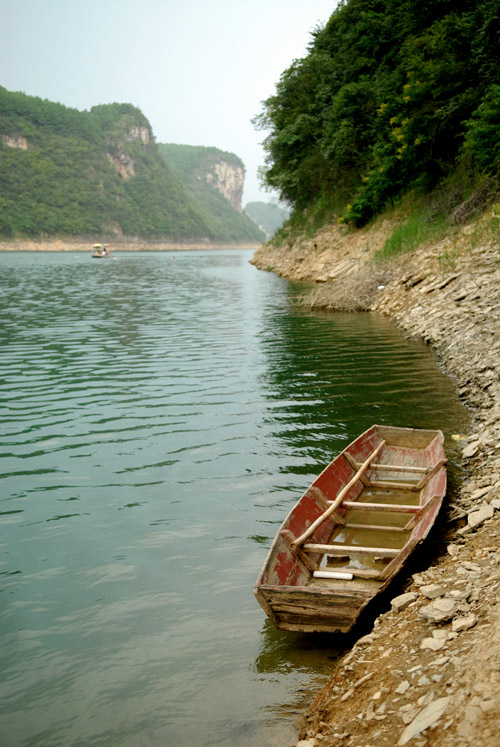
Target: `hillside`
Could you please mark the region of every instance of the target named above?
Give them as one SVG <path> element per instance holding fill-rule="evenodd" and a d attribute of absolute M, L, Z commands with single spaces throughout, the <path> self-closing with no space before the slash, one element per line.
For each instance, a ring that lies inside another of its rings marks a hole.
<path fill-rule="evenodd" d="M 182 242 L 193 241 L 258 241 L 253 226 L 244 222 L 232 231 L 185 187 L 162 157 L 148 121 L 140 111 L 130 104 L 113 104 L 93 107 L 90 111 L 80 111 L 21 93 L 12 93 L 0 87 L 0 237 L 4 239 L 65 237 L 136 238 Z"/>
<path fill-rule="evenodd" d="M 262 231 L 242 212 L 241 203 L 244 185 L 245 168 L 243 162 L 234 154 L 223 151 L 214 147 L 195 146 L 171 144 L 159 144 L 159 150 L 172 172 L 183 186 L 189 196 L 197 206 L 201 214 L 212 227 L 219 240 L 250 240 L 261 243 L 265 237 Z"/>
<path fill-rule="evenodd" d="M 428 219 L 436 221 L 444 214 L 462 217 L 464 202 L 468 211 L 483 207 L 497 190 L 497 179 L 500 166 L 500 87 L 497 80 L 500 60 L 500 19 L 497 0 L 437 0 L 431 3 L 391 0 L 346 0 L 340 4 L 324 27 L 314 31 L 308 54 L 283 72 L 274 95 L 267 99 L 255 124 L 267 133 L 265 179 L 293 208 L 292 225 L 313 227 L 336 219 L 360 227 L 410 193 L 418 199 L 434 193 Z"/>
<path fill-rule="evenodd" d="M 265 234 L 267 239 L 272 238 L 278 229 L 282 227 L 283 223 L 289 218 L 289 210 L 269 202 L 255 201 L 246 204 L 244 208 L 245 212 L 256 225 L 260 227 Z"/>

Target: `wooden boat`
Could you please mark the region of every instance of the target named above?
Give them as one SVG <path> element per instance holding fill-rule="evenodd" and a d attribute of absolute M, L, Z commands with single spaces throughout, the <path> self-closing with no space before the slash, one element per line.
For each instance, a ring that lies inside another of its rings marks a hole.
<path fill-rule="evenodd" d="M 109 250 L 109 246 L 107 244 L 101 245 L 103 244 L 94 244 L 92 247 L 92 252 L 91 257 L 97 259 L 114 259 Z"/>
<path fill-rule="evenodd" d="M 446 490 L 446 461 L 441 431 L 400 428 L 374 425 L 343 450 L 315 480 L 292 509 L 277 533 L 254 589 L 257 600 L 279 629 L 304 632 L 348 632 L 368 603 L 388 586 L 413 551 L 427 536 L 439 512 Z"/>

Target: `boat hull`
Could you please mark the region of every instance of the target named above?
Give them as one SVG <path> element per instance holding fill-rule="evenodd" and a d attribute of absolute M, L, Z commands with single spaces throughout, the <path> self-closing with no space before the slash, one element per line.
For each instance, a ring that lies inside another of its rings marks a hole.
<path fill-rule="evenodd" d="M 257 601 L 279 629 L 303 632 L 349 632 L 368 603 L 387 587 L 415 549 L 427 536 L 439 512 L 446 490 L 446 462 L 442 432 L 380 426 L 372 426 L 334 459 L 305 492 L 289 513 L 274 540 L 254 589 Z"/>

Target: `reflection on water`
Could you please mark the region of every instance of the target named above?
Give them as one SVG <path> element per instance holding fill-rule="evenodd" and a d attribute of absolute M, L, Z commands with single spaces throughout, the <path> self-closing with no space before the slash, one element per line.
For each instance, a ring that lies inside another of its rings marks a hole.
<path fill-rule="evenodd" d="M 253 598 L 252 588 L 274 533 L 302 491 L 343 446 L 374 422 L 444 429 L 453 463 L 452 433 L 468 429 L 466 415 L 426 346 L 405 340 L 386 320 L 368 315 L 328 315 L 292 310 L 288 298 L 297 290 L 286 281 L 251 267 L 249 251 L 122 254 L 116 261 L 97 263 L 81 254 L 0 254 L 2 312 L 0 357 L 2 488 L 0 515 L 2 530 L 1 593 L 3 744 L 194 745 L 285 746 L 295 739 L 293 723 L 308 693 L 351 639 L 294 635 L 275 630 Z"/>

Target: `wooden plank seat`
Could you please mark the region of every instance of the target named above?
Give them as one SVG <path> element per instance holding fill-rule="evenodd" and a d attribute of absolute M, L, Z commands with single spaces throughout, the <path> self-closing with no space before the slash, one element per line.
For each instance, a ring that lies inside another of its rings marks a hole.
<path fill-rule="evenodd" d="M 376 547 L 342 545 L 338 545 L 314 543 L 306 543 L 303 547 L 304 552 L 309 552 L 320 553 L 325 555 L 334 557 L 341 556 L 354 556 L 358 555 L 363 556 L 390 557 L 396 557 L 402 551 L 399 549 Z"/>
<path fill-rule="evenodd" d="M 345 530 L 353 530 L 351 529 L 362 530 L 392 532 L 404 532 L 406 528 L 402 527 L 385 525 L 369 524 L 348 523 L 344 522 Z"/>
<path fill-rule="evenodd" d="M 387 464 L 371 462 L 363 475 L 363 482 L 371 487 L 382 489 L 403 489 L 415 491 L 421 490 L 426 484 L 436 473 L 439 469 L 447 463 L 447 459 L 440 459 L 432 466 L 427 468 L 418 466 Z M 386 479 L 380 480 L 373 479 L 365 472 L 369 471 L 397 472 L 401 474 L 408 474 L 411 479 L 417 477 L 417 480 L 408 479 L 408 481 L 402 481 Z M 354 469 L 359 469 L 362 465 L 349 454 L 344 452 L 345 458 Z"/>
<path fill-rule="evenodd" d="M 342 506 L 349 509 L 370 511 L 369 510 L 394 513 L 416 513 L 422 508 L 418 505 L 401 504 L 399 505 L 391 504 L 382 504 L 369 502 L 349 501 L 345 501 Z"/>

